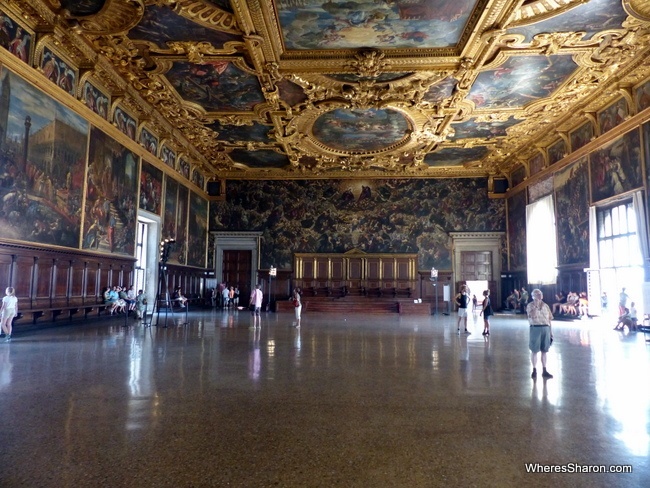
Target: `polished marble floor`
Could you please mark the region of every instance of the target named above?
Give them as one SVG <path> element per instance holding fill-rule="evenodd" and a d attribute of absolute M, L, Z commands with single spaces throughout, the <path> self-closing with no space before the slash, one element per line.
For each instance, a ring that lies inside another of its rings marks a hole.
<path fill-rule="evenodd" d="M 650 487 L 650 344 L 645 344 L 643 334 L 623 334 L 613 331 L 611 321 L 600 319 L 554 323 L 555 342 L 548 357 L 553 380 L 530 379 L 527 323 L 521 318 L 493 317 L 491 337 L 483 338 L 481 320 L 470 319 L 471 335 L 456 335 L 456 316 L 418 317 L 304 314 L 301 329 L 293 328 L 291 314 L 264 314 L 259 329 L 251 329 L 251 316 L 245 312 L 190 312 L 187 326 L 170 320 L 167 327 L 122 327 L 120 320 L 66 326 L 15 334 L 12 343 L 0 343 L 0 487 L 8 487 L 454 487 Z M 595 466 L 631 465 L 632 473 L 586 473 Z M 538 468 L 570 471 L 562 473 L 527 473 L 530 462 Z"/>

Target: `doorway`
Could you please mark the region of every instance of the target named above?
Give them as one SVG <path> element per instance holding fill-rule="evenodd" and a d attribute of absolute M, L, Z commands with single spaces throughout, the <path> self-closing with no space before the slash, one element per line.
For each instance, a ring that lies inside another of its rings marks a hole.
<path fill-rule="evenodd" d="M 249 297 L 252 290 L 251 275 L 251 267 L 252 251 L 248 250 L 223 250 L 222 271 L 222 282 L 226 283 L 228 287 L 236 285 L 239 289 L 241 297 Z"/>
<path fill-rule="evenodd" d="M 136 292 L 141 289 L 144 290 L 148 303 L 152 304 L 155 303 L 157 291 L 159 238 L 160 218 L 156 216 L 151 217 L 142 215 L 139 212 L 138 216 L 136 238 L 136 259 L 134 277 L 134 287 Z"/>

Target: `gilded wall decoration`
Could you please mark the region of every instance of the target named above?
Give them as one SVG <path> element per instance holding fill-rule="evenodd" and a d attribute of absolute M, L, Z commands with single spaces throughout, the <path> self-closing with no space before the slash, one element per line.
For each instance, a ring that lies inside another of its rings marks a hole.
<path fill-rule="evenodd" d="M 587 159 L 583 158 L 559 171 L 554 174 L 555 205 L 558 252 L 558 266 L 579 264 L 587 267 L 589 263 L 589 180 Z"/>
<path fill-rule="evenodd" d="M 593 203 L 636 189 L 643 186 L 641 163 L 641 150 L 639 129 L 634 129 L 610 144 L 590 154 L 591 198 Z"/>
<path fill-rule="evenodd" d="M 157 215 L 161 215 L 162 192 L 163 172 L 145 161 L 142 161 L 142 165 L 140 179 L 140 185 L 139 208 L 153 213 Z"/>
<path fill-rule="evenodd" d="M 134 256 L 137 215 L 137 193 L 139 185 L 138 177 L 139 173 L 139 158 L 134 154 L 102 131 L 91 127 L 88 161 L 86 198 L 85 204 L 83 249 Z"/>
<path fill-rule="evenodd" d="M 81 211 L 89 129 L 89 124 L 79 116 L 3 66 L 0 72 L 0 181 L 0 224 L 3 238 L 73 248 L 78 248 L 81 234 Z"/>
<path fill-rule="evenodd" d="M 504 201 L 487 199 L 487 179 L 436 179 L 418 180 L 380 179 L 376 180 L 310 180 L 227 182 L 226 202 L 212 202 L 210 208 L 210 230 L 249 231 L 262 231 L 261 268 L 274 264 L 280 268 L 291 269 L 294 252 L 343 252 L 355 248 L 368 252 L 417 252 L 419 256 L 419 269 L 428 269 L 435 265 L 438 269 L 451 269 L 448 231 L 503 231 L 505 227 L 505 214 Z"/>

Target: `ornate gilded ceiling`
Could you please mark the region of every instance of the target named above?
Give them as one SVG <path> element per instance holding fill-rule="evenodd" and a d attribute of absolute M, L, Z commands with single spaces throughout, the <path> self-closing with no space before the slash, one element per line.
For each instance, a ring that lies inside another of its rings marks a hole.
<path fill-rule="evenodd" d="M 84 78 L 119 102 L 137 122 L 139 133 L 144 130 L 186 156 L 209 178 L 248 179 L 263 178 L 504 176 L 586 121 L 594 120 L 596 112 L 622 96 L 630 98 L 635 87 L 650 75 L 650 11 L 647 0 L 279 0 L 82 0 L 1 1 L 5 8 L 19 13 L 47 43 L 62 49 Z"/>

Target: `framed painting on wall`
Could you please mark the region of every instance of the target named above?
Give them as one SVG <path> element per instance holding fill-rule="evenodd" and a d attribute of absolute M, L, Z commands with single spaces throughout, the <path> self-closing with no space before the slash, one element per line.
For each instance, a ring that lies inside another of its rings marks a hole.
<path fill-rule="evenodd" d="M 206 257 L 206 251 L 208 208 L 208 201 L 193 192 L 190 192 L 190 217 L 188 239 L 188 243 L 187 264 L 191 266 L 205 267 Z"/>
<path fill-rule="evenodd" d="M 83 248 L 114 254 L 134 255 L 137 215 L 138 167 L 139 159 L 136 154 L 127 149 L 102 131 L 93 127 L 91 131 L 88 160 L 86 200 L 85 205 Z"/>
<path fill-rule="evenodd" d="M 12 17 L 0 11 L 0 24 L 2 27 L 0 30 L 0 45 L 6 49 L 17 58 L 30 65 L 33 55 L 34 40 L 34 35 L 33 31 L 22 24 Z"/>
<path fill-rule="evenodd" d="M 555 164 L 562 159 L 567 155 L 567 149 L 564 140 L 560 139 L 560 140 L 551 145 L 548 149 L 549 165 Z"/>
<path fill-rule="evenodd" d="M 531 176 L 532 176 L 540 172 L 544 169 L 544 162 L 545 164 L 544 158 L 542 154 L 538 154 L 529 160 L 529 171 Z"/>
<path fill-rule="evenodd" d="M 120 107 L 118 106 L 115 110 L 113 118 L 114 125 L 123 133 L 129 137 L 130 139 L 135 140 L 136 130 L 136 120 L 130 115 Z"/>
<path fill-rule="evenodd" d="M 511 185 L 513 188 L 523 182 L 526 178 L 526 169 L 524 165 L 520 165 L 512 171 L 511 176 Z"/>
<path fill-rule="evenodd" d="M 526 259 L 526 192 L 523 191 L 507 199 L 508 243 L 509 241 L 509 270 L 513 271 L 525 269 L 527 264 Z"/>
<path fill-rule="evenodd" d="M 106 120 L 108 117 L 108 109 L 110 105 L 110 98 L 101 90 L 87 80 L 83 83 L 82 96 L 82 100 L 86 106 L 90 108 L 91 110 Z"/>
<path fill-rule="evenodd" d="M 78 71 L 72 64 L 65 60 L 48 47 L 44 47 L 40 68 L 45 77 L 69 94 L 75 96 L 78 77 Z"/>
<path fill-rule="evenodd" d="M 635 90 L 635 99 L 637 107 L 637 111 L 641 111 L 649 107 L 650 107 L 650 79 L 640 86 Z"/>
<path fill-rule="evenodd" d="M 0 215 L 0 227 L 3 238 L 78 249 L 81 233 L 81 220 L 85 169 L 89 131 L 88 122 L 7 68 L 0 68 L 0 112 L 6 115 L 0 127 L 0 197 L 2 204 Z M 63 157 L 68 164 L 59 164 L 57 157 Z"/>
<path fill-rule="evenodd" d="M 643 185 L 641 162 L 641 150 L 639 129 L 637 128 L 627 133 L 608 145 L 589 154 L 591 177 L 591 194 L 593 203 L 636 189 Z"/>
<path fill-rule="evenodd" d="M 570 133 L 571 151 L 575 151 L 586 145 L 588 143 L 594 138 L 594 129 L 593 124 L 589 121 L 588 121 L 582 125 L 578 128 Z"/>
<path fill-rule="evenodd" d="M 161 211 L 162 193 L 163 172 L 147 162 L 142 161 L 142 166 L 140 180 L 140 187 L 139 208 L 159 215 Z"/>
<path fill-rule="evenodd" d="M 629 112 L 627 103 L 624 98 L 621 98 L 614 103 L 598 113 L 598 119 L 600 134 L 603 134 L 619 125 L 628 116 Z"/>
<path fill-rule="evenodd" d="M 558 265 L 565 265 L 581 264 L 587 266 L 589 261 L 589 190 L 587 157 L 582 159 L 555 173 L 554 178 L 554 186 L 556 206 L 556 215 L 558 254 Z"/>
<path fill-rule="evenodd" d="M 161 148 L 160 159 L 168 166 L 175 169 L 176 163 L 176 156 L 177 158 L 176 152 L 167 145 L 163 144 Z"/>
<path fill-rule="evenodd" d="M 145 127 L 143 127 L 140 133 L 139 141 L 142 146 L 150 153 L 157 156 L 158 152 L 158 138 L 151 132 Z"/>

